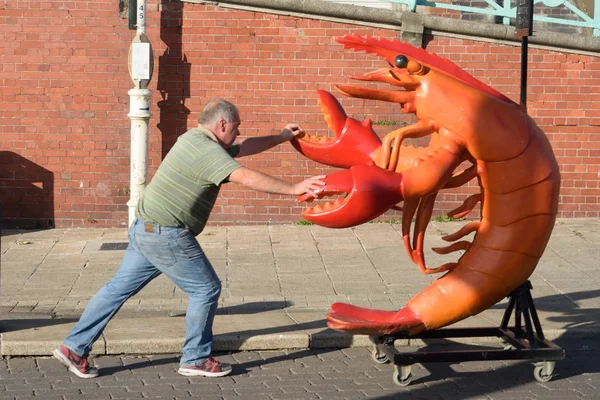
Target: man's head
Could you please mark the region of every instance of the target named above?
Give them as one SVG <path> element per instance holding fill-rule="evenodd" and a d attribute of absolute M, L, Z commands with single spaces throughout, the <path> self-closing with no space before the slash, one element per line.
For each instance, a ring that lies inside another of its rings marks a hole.
<path fill-rule="evenodd" d="M 232 145 L 239 133 L 238 129 L 240 122 L 239 112 L 236 106 L 232 103 L 223 99 L 212 99 L 205 107 L 200 114 L 198 121 L 200 125 L 202 125 L 211 130 L 218 140 L 221 145 L 226 148 Z"/>

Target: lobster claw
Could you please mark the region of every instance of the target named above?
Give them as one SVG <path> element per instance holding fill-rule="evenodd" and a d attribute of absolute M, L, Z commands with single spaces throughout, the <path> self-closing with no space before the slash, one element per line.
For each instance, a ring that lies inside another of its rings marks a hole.
<path fill-rule="evenodd" d="M 381 141 L 373 129 L 370 120 L 360 122 L 347 116 L 344 110 L 336 98 L 328 92 L 318 89 L 319 102 L 329 129 L 334 133 L 335 138 L 331 139 L 306 136 L 290 141 L 295 149 L 310 159 L 320 163 L 335 167 L 348 168 L 352 166 L 361 164 L 374 165 L 370 155 L 381 146 Z"/>
<path fill-rule="evenodd" d="M 324 178 L 326 185 L 318 194 L 319 198 L 333 195 L 348 194 L 345 199 L 338 198 L 334 203 L 329 202 L 323 205 L 319 204 L 312 208 L 305 210 L 302 214 L 305 219 L 319 225 L 331 228 L 345 228 L 355 226 L 369 221 L 379 216 L 404 199 L 401 194 L 402 174 L 400 174 L 382 169 L 376 166 L 356 165 L 347 170 L 333 173 Z M 310 195 L 304 195 L 297 198 L 301 202 L 309 199 Z"/>

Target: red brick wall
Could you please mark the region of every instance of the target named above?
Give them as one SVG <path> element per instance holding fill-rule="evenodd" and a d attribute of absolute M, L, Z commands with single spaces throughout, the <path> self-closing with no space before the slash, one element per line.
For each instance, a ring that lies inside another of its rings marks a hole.
<path fill-rule="evenodd" d="M 127 71 L 127 52 L 135 31 L 128 30 L 127 20 L 119 17 L 117 0 L 73 1 L 9 1 L 0 2 L 0 197 L 5 225 L 70 227 L 89 226 L 122 226 L 126 224 L 129 177 L 129 147 L 128 90 L 133 87 Z M 315 91 L 321 89 L 332 91 L 333 84 L 348 83 L 347 75 L 360 74 L 386 65 L 375 57 L 343 50 L 332 38 L 352 32 L 364 35 L 394 37 L 398 32 L 315 20 L 219 8 L 212 6 L 149 0 L 147 18 L 148 33 L 155 55 L 152 114 L 150 125 L 149 163 L 151 176 L 178 135 L 195 126 L 198 112 L 210 97 L 226 97 L 239 105 L 243 117 L 242 134 L 248 136 L 277 133 L 287 122 L 296 121 L 312 133 L 326 133 Z M 529 112 L 549 135 L 559 160 L 563 179 L 560 209 L 561 217 L 599 217 L 600 113 L 600 61 L 597 57 L 530 49 Z M 426 49 L 448 58 L 479 79 L 519 101 L 520 47 L 434 36 Z M 292 198 L 253 192 L 232 184 L 224 187 L 210 223 L 240 223 L 291 222 L 300 220 L 302 208 Z M 246 165 L 295 182 L 309 175 L 330 171 L 300 156 L 286 143 L 273 151 L 241 161 Z M 349 115 L 385 123 L 411 121 L 395 112 L 396 107 L 379 102 L 340 98 Z M 461 203 L 473 187 L 439 196 L 435 215 L 441 215 Z M 384 125 L 374 125 L 382 135 L 394 128 Z"/>

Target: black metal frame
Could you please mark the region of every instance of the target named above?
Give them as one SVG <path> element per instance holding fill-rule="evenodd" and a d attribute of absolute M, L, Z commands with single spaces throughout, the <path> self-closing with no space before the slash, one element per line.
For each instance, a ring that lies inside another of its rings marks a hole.
<path fill-rule="evenodd" d="M 376 346 L 375 350 L 381 360 L 382 353 L 397 366 L 409 366 L 415 363 L 440 362 L 453 362 L 503 360 L 531 360 L 537 362 L 557 361 L 565 358 L 565 350 L 545 338 L 530 292 L 532 285 L 528 280 L 509 295 L 509 303 L 499 327 L 481 328 L 447 328 L 435 330 L 428 330 L 412 336 L 402 333 L 398 333 L 372 338 Z M 394 346 L 394 342 L 399 339 L 427 339 L 468 338 L 472 337 L 497 337 L 505 341 L 506 345 L 504 349 L 494 349 L 414 352 L 404 353 L 398 351 Z M 513 310 L 515 315 L 515 324 L 512 328 L 508 326 Z M 521 325 L 524 319 L 525 326 Z"/>

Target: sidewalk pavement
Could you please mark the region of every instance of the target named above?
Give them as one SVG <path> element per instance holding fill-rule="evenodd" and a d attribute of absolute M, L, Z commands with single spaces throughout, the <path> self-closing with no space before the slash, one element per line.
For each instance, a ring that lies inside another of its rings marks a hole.
<path fill-rule="evenodd" d="M 435 278 L 423 275 L 405 254 L 401 238 L 401 224 L 371 223 L 350 229 L 336 230 L 316 226 L 292 225 L 209 227 L 197 238 L 224 284 L 214 328 L 214 351 L 370 346 L 367 336 L 353 336 L 333 331 L 326 327 L 325 316 L 331 303 L 341 301 L 372 308 L 397 310 Z M 0 308 L 1 356 L 50 355 L 76 322 L 90 298 L 112 277 L 120 262 L 127 237 L 125 229 L 60 229 L 36 231 L 4 230 L 1 237 Z M 557 223 L 545 253 L 532 278 L 534 300 L 546 338 L 596 336 L 600 330 L 600 219 L 561 219 Z M 164 276 L 159 276 L 137 295 L 126 302 L 94 347 L 94 354 L 144 354 L 179 353 L 185 336 L 184 317 L 187 304 L 186 296 Z M 458 253 L 440 257 L 428 249 L 445 244 L 440 237 L 458 230 L 465 222 L 441 222 L 431 221 L 425 239 L 427 263 L 431 268 L 457 259 Z M 453 326 L 493 327 L 500 323 L 507 301 Z M 465 339 L 464 342 L 498 342 L 496 338 Z M 420 346 L 420 341 L 412 338 L 409 345 Z"/>

